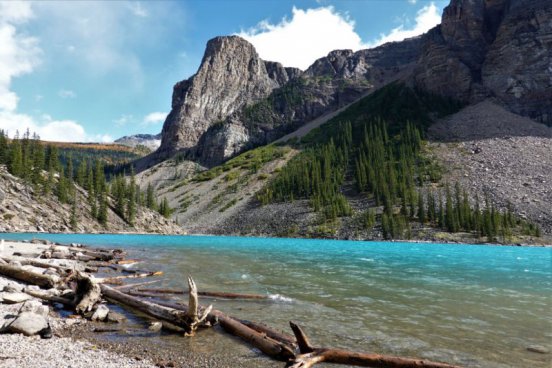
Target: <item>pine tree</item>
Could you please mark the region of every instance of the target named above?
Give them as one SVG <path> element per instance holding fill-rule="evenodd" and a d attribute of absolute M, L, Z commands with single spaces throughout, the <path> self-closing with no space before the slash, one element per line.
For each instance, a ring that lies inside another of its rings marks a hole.
<path fill-rule="evenodd" d="M 77 197 L 76 194 L 73 198 L 72 202 L 71 213 L 71 218 L 70 220 L 71 228 L 73 231 L 77 231 L 78 227 L 78 223 L 77 204 Z"/>
<path fill-rule="evenodd" d="M 418 221 L 423 225 L 426 221 L 426 216 L 424 200 L 423 193 L 420 191 L 418 194 L 418 213 L 417 211 Z"/>
<path fill-rule="evenodd" d="M 100 198 L 100 204 L 98 212 L 98 220 L 100 224 L 107 227 L 108 212 L 107 209 L 108 205 L 107 203 L 108 199 L 107 197 L 107 193 L 103 192 Z"/>
<path fill-rule="evenodd" d="M 68 203 L 68 185 L 67 180 L 64 174 L 64 170 L 65 169 L 61 168 L 56 188 L 56 194 L 58 198 L 61 203 Z"/>
<path fill-rule="evenodd" d="M 127 199 L 127 220 L 129 224 L 133 226 L 135 221 L 136 213 L 136 183 L 134 171 L 133 169 L 131 172 L 131 178 L 130 183 L 128 188 Z"/>
<path fill-rule="evenodd" d="M 9 159 L 8 171 L 15 176 L 21 177 L 23 174 L 23 155 L 21 143 L 18 139 L 14 138 L 12 141 L 11 146 L 10 161 Z"/>

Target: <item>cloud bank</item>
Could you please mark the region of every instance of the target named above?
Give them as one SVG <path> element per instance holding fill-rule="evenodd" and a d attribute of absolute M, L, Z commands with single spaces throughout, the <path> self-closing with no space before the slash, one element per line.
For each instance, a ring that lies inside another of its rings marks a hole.
<path fill-rule="evenodd" d="M 379 38 L 371 42 L 364 42 L 361 37 L 355 30 L 355 23 L 348 15 L 339 13 L 331 6 L 304 10 L 293 7 L 291 19 L 283 18 L 278 24 L 272 24 L 267 21 L 262 21 L 251 29 L 243 30 L 236 34 L 252 43 L 263 60 L 277 61 L 286 66 L 297 67 L 304 70 L 310 66 L 315 60 L 326 55 L 332 50 L 341 49 L 351 49 L 355 51 L 367 48 L 375 47 L 387 42 L 398 41 L 423 34 L 440 22 L 439 10 L 433 2 L 419 10 L 416 16 L 415 23 L 411 28 L 402 24 L 386 34 L 381 34 Z"/>
<path fill-rule="evenodd" d="M 291 19 L 283 18 L 280 23 L 274 25 L 266 21 L 261 22 L 252 29 L 241 31 L 238 35 L 252 43 L 263 60 L 277 61 L 286 66 L 297 67 L 304 70 L 315 60 L 336 49 L 350 49 L 357 50 L 365 47 L 360 37 L 354 30 L 355 23 L 348 16 L 338 13 L 332 6 L 304 10 L 293 7 Z"/>
<path fill-rule="evenodd" d="M 13 79 L 26 74 L 32 73 L 39 64 L 42 51 L 39 46 L 39 40 L 33 37 L 21 35 L 17 30 L 18 25 L 26 23 L 34 17 L 30 2 L 0 2 L 0 129 L 6 131 L 11 138 L 18 130 L 21 135 L 27 130 L 38 134 L 43 140 L 62 141 L 82 141 L 80 142 L 99 140 L 104 141 L 112 141 L 110 136 L 89 136 L 80 124 L 72 120 L 56 120 L 46 115 L 37 119 L 29 115 L 16 112 L 19 98 L 15 92 L 11 90 L 11 84 Z M 58 94 L 63 98 L 72 98 L 77 95 L 72 91 L 62 89 Z"/>
<path fill-rule="evenodd" d="M 433 2 L 420 9 L 417 13 L 414 26 L 412 28 L 408 28 L 403 24 L 393 29 L 387 34 L 380 35 L 380 38 L 370 44 L 370 47 L 374 47 L 389 42 L 401 41 L 407 38 L 418 36 L 425 33 L 437 25 L 441 22 L 441 16 L 436 5 Z"/>

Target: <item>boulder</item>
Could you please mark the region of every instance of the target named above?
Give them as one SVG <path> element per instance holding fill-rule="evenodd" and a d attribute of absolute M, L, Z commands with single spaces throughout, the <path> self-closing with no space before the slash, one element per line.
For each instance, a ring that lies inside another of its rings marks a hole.
<path fill-rule="evenodd" d="M 47 305 L 43 305 L 40 301 L 32 299 L 25 302 L 23 304 L 19 311 L 19 314 L 26 312 L 37 314 L 45 318 L 47 318 L 49 313 L 49 308 Z"/>
<path fill-rule="evenodd" d="M 3 299 L 3 303 L 6 304 L 15 304 L 24 302 L 32 298 L 32 297 L 27 294 L 23 293 L 17 292 L 8 293 L 4 292 L 1 297 Z"/>
<path fill-rule="evenodd" d="M 162 328 L 162 323 L 158 321 L 153 321 L 155 322 L 151 322 L 148 328 L 150 331 L 157 332 L 161 330 Z"/>
<path fill-rule="evenodd" d="M 17 333 L 21 333 L 27 336 L 32 336 L 37 334 L 44 330 L 48 329 L 49 325 L 47 319 L 41 315 L 31 312 L 22 312 L 7 328 L 8 332 Z"/>
<path fill-rule="evenodd" d="M 91 318 L 92 321 L 105 321 L 109 313 L 109 309 L 106 305 L 100 304 L 96 309 L 93 314 Z"/>

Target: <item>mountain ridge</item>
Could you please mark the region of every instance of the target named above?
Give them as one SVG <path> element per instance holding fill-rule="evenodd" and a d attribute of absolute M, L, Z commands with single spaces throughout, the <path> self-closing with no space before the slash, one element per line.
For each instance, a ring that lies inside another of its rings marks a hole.
<path fill-rule="evenodd" d="M 223 36 L 214 38 L 207 43 L 205 54 L 196 74 L 176 84 L 173 92 L 172 109 L 163 126 L 161 148 L 138 167 L 146 167 L 177 154 L 207 166 L 216 165 L 249 148 L 269 143 L 294 130 L 304 124 L 354 101 L 369 91 L 377 89 L 393 81 L 402 80 L 418 88 L 469 103 L 475 103 L 491 96 L 514 112 L 544 123 L 552 123 L 552 89 L 548 88 L 552 75 L 551 42 L 552 28 L 552 8 L 543 0 L 520 1 L 516 0 L 471 1 L 453 0 L 444 10 L 441 24 L 421 36 L 354 52 L 350 50 L 335 50 L 317 60 L 304 71 L 284 67 L 278 63 L 262 60 L 251 44 L 237 36 Z M 535 49 L 538 56 L 530 56 Z"/>

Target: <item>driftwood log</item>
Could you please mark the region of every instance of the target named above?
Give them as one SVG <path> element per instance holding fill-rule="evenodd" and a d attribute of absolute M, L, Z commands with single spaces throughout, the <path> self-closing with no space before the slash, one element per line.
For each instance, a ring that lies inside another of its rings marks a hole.
<path fill-rule="evenodd" d="M 316 348 L 312 346 L 307 337 L 300 327 L 292 322 L 289 323 L 294 333 L 296 338 L 300 353 L 292 360 L 288 361 L 287 367 L 294 368 L 308 368 L 322 362 L 349 365 L 378 368 L 460 368 L 457 366 L 430 361 L 374 354 L 367 354 L 357 353 L 345 350 L 326 348 Z"/>
<path fill-rule="evenodd" d="M 34 272 L 28 271 L 20 267 L 14 266 L 7 264 L 0 264 L 0 273 L 11 278 L 44 288 L 48 289 L 56 286 L 59 282 L 59 278 L 48 275 L 39 274 Z"/>
<path fill-rule="evenodd" d="M 260 294 L 231 293 L 227 292 L 205 291 L 198 291 L 198 296 L 226 299 L 245 299 L 264 300 L 269 299 L 269 296 Z M 151 288 L 139 288 L 135 291 L 144 293 L 155 294 L 187 294 L 188 292 L 184 290 L 178 289 L 165 288 L 161 289 Z"/>

